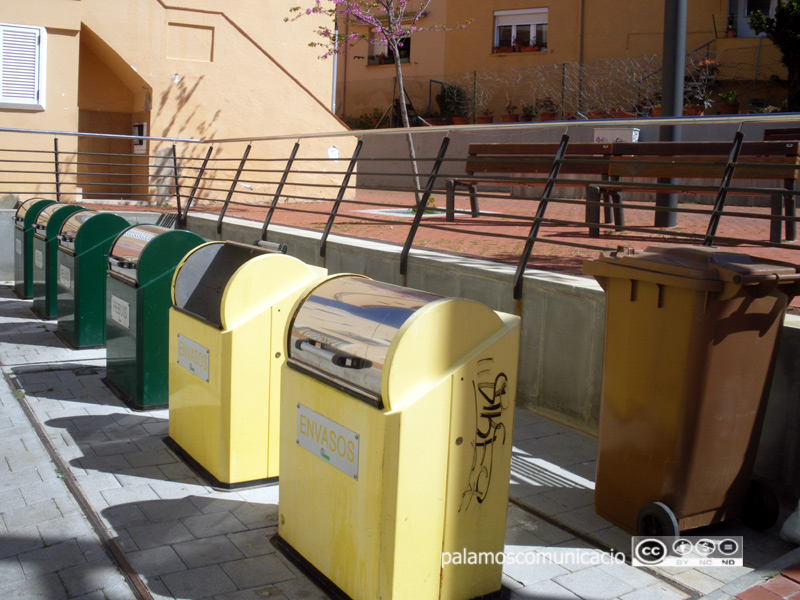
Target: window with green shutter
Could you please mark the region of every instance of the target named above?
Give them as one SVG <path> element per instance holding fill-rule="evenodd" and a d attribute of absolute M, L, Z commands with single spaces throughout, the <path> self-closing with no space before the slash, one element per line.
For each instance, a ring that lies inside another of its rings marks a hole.
<path fill-rule="evenodd" d="M 45 89 L 46 31 L 43 27 L 22 26 L 6 24 L 0 24 L 0 109 L 45 110 Z"/>

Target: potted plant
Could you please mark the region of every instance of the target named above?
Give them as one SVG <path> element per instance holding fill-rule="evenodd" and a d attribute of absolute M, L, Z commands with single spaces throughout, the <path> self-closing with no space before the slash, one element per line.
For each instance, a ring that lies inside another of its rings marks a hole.
<path fill-rule="evenodd" d="M 684 115 L 691 116 L 702 116 L 712 103 L 711 92 L 716 85 L 716 77 L 719 71 L 719 64 L 713 58 L 706 58 L 697 62 L 688 69 L 684 86 Z"/>
<path fill-rule="evenodd" d="M 521 108 L 522 110 L 522 121 L 529 122 L 533 120 L 537 116 L 538 112 L 535 104 L 531 103 L 523 103 Z"/>
<path fill-rule="evenodd" d="M 457 84 L 446 84 L 435 98 L 440 110 L 441 114 L 449 116 L 453 124 L 468 124 L 467 116 L 468 112 L 469 97 L 465 89 Z"/>
<path fill-rule="evenodd" d="M 719 93 L 718 111 L 720 115 L 735 114 L 739 114 L 739 107 L 737 98 L 739 93 L 735 90 Z"/>
<path fill-rule="evenodd" d="M 661 103 L 656 103 L 651 106 L 651 116 L 655 118 L 663 116 L 662 115 L 662 107 Z"/>
<path fill-rule="evenodd" d="M 492 110 L 488 108 L 484 108 L 479 115 L 476 115 L 476 124 L 489 124 L 493 123 L 494 116 Z"/>
<path fill-rule="evenodd" d="M 546 121 L 555 120 L 559 116 L 557 112 L 558 108 L 554 100 L 548 96 L 537 100 L 535 105 L 541 121 Z"/>
<path fill-rule="evenodd" d="M 516 113 L 517 106 L 512 104 L 512 103 L 509 99 L 505 107 L 506 113 L 501 116 L 502 122 L 508 123 L 509 122 L 519 122 L 519 114 Z"/>

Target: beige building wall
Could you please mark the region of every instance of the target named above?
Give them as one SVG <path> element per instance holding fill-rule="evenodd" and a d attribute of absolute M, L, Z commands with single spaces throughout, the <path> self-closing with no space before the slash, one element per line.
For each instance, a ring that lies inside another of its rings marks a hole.
<path fill-rule="evenodd" d="M 5 2 L 0 17 L 0 21 L 11 24 L 41 26 L 47 29 L 47 81 L 45 110 L 18 110 L 0 109 L 0 126 L 8 128 L 21 129 L 76 131 L 78 126 L 78 63 L 80 36 L 80 2 L 76 0 L 39 0 L 35 2 Z M 24 189 L 27 197 L 42 195 L 49 197 L 55 193 L 55 178 L 53 165 L 40 166 L 41 174 L 5 175 L 2 196 L 11 194 L 10 190 Z M 54 142 L 52 136 L 2 133 L 2 148 L 34 151 L 41 154 L 24 154 L 35 160 L 53 161 Z M 58 140 L 59 150 L 65 160 L 72 158 L 77 147 L 77 138 L 62 135 Z M 5 151 L 0 154 L 3 159 L 18 158 Z M 19 181 L 38 181 L 38 184 L 20 185 Z"/>
<path fill-rule="evenodd" d="M 404 65 L 404 72 L 410 76 L 412 89 L 422 89 L 426 95 L 428 82 L 444 79 L 458 83 L 472 95 L 474 87 L 480 93 L 482 79 L 490 87 L 495 97 L 490 107 L 496 113 L 501 112 L 507 98 L 517 106 L 533 93 L 528 81 L 518 81 L 509 73 L 520 70 L 524 79 L 526 69 L 546 68 L 557 84 L 549 87 L 560 87 L 562 65 L 576 70 L 579 63 L 588 65 L 610 59 L 647 58 L 655 63 L 663 51 L 664 3 L 632 0 L 435 0 L 430 7 L 431 20 L 442 22 L 452 28 L 458 23 L 472 21 L 467 29 L 428 35 L 436 41 L 423 51 L 416 45 L 412 46 L 411 64 Z M 356 116 L 387 104 L 386 98 L 391 94 L 394 72 L 394 65 L 366 66 L 365 50 L 349 53 L 345 71 L 340 73 L 340 81 L 346 98 L 345 115 Z M 493 53 L 494 11 L 527 9 L 546 8 L 548 12 L 548 48 L 540 52 Z M 688 3 L 686 51 L 693 51 L 714 40 L 721 52 L 731 45 L 728 39 L 715 37 L 724 34 L 729 0 L 697 0 Z M 732 74 L 723 62 L 742 62 L 723 52 L 720 59 L 722 69 L 720 78 Z M 757 40 L 752 37 L 732 41 L 738 47 L 756 48 Z M 770 72 L 781 72 L 774 60 L 761 65 Z M 477 71 L 477 84 L 472 85 Z"/>
<path fill-rule="evenodd" d="M 368 57 L 374 53 L 369 43 L 360 40 L 356 45 L 344 49 L 338 58 L 338 79 L 337 114 L 355 117 L 365 113 L 370 114 L 376 111 L 381 115 L 391 106 L 395 89 L 396 72 L 394 64 L 368 64 Z M 411 51 L 410 62 L 402 64 L 406 89 L 416 110 L 420 113 L 427 108 L 428 80 L 445 72 L 446 61 L 446 33 L 435 31 L 421 31 L 414 34 L 411 40 Z M 437 24 L 447 25 L 448 21 L 448 3 L 440 0 L 432 3 L 429 7 L 427 16 L 419 22 L 421 27 L 432 27 Z M 346 35 L 353 32 L 365 34 L 369 31 L 367 27 L 349 22 L 344 22 L 339 25 L 341 33 Z"/>
<path fill-rule="evenodd" d="M 291 24 L 283 21 L 294 1 L 229 0 L 224 3 L 202 0 L 41 0 L 31 3 L 7 3 L 0 21 L 48 27 L 47 102 L 46 111 L 0 111 L 2 126 L 131 135 L 134 123 L 145 123 L 150 136 L 200 139 L 239 138 L 250 140 L 259 137 L 347 131 L 343 124 L 331 113 L 332 62 L 317 60 L 315 51 L 307 47 L 320 18 L 305 18 Z M 133 141 L 63 138 L 60 151 L 73 153 L 67 163 L 81 162 L 78 185 L 86 197 L 146 197 L 153 181 L 153 165 L 163 166 L 172 148 L 171 142 L 150 142 L 146 156 L 128 156 L 128 166 L 86 165 L 88 157 L 75 157 L 74 152 L 133 152 Z M 301 142 L 298 160 L 349 154 L 356 143 L 349 137 Z M 249 162 L 272 159 L 286 161 L 295 139 L 254 143 Z M 313 181 L 324 184 L 338 183 L 341 179 L 327 163 L 305 162 L 303 168 L 318 171 Z M 244 144 L 219 143 L 214 144 L 214 159 L 240 158 Z M 19 136 L 10 146 L 45 145 L 52 152 L 52 137 Z M 199 158 L 205 155 L 208 144 L 181 144 L 178 155 Z M 127 186 L 112 178 L 108 172 L 119 168 L 130 171 Z M 255 191 L 268 194 L 275 186 L 270 182 L 249 186 Z M 306 195 L 320 194 L 313 186 L 302 189 Z"/>

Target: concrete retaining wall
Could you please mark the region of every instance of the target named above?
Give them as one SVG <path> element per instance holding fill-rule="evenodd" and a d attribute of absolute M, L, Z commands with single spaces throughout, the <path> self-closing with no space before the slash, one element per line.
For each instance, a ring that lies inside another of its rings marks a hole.
<path fill-rule="evenodd" d="M 494 309 L 520 315 L 522 319 L 518 404 L 587 432 L 596 434 L 599 419 L 604 329 L 605 294 L 594 280 L 533 270 L 525 276 L 522 301 L 514 302 L 512 294 L 513 268 L 485 261 L 416 250 L 412 251 L 406 278 L 399 274 L 400 249 L 395 246 L 337 236 L 329 237 L 326 260 L 318 256 L 320 233 L 274 226 L 270 228 L 268 240 L 288 244 L 290 254 L 310 264 L 326 267 L 331 274 L 346 272 L 363 274 L 385 282 L 411 287 L 447 296 L 461 296 L 479 301 Z M 757 474 L 768 480 L 788 497 L 800 497 L 800 479 L 797 475 L 800 456 L 800 317 L 788 317 L 784 329 L 757 467 Z M 188 228 L 208 239 L 222 239 L 253 243 L 260 235 L 260 224 L 233 218 L 225 220 L 220 237 L 216 233 L 216 216 L 189 216 Z"/>

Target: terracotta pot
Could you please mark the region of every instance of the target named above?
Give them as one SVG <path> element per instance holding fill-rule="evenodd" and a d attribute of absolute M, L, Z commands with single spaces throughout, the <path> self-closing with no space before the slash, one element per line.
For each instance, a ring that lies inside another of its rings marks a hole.
<path fill-rule="evenodd" d="M 656 117 L 661 117 L 662 115 L 662 108 L 659 104 L 658 106 L 652 106 L 651 109 L 651 116 L 655 118 Z"/>
<path fill-rule="evenodd" d="M 522 116 L 521 114 L 520 120 L 524 122 L 532 122 L 533 120 L 533 115 L 527 115 L 523 114 Z"/>
<path fill-rule="evenodd" d="M 514 122 L 518 122 L 519 120 L 519 115 L 517 114 L 502 114 L 501 117 L 502 122 L 507 123 Z"/>
<path fill-rule="evenodd" d="M 469 123 L 469 121 L 467 117 L 459 116 L 452 116 L 450 118 L 453 125 L 464 125 Z"/>
<path fill-rule="evenodd" d="M 545 111 L 541 111 L 539 112 L 540 120 L 543 121 L 549 121 L 556 120 L 558 115 L 558 113 L 557 112 Z"/>
<path fill-rule="evenodd" d="M 509 46 L 499 46 L 494 48 L 495 53 L 509 53 L 513 52 L 513 47 Z"/>
<path fill-rule="evenodd" d="M 722 115 L 739 114 L 739 107 L 738 102 L 719 102 L 717 105 L 719 114 Z"/>
<path fill-rule="evenodd" d="M 539 52 L 540 50 L 539 46 L 522 46 L 521 49 L 522 52 Z"/>
<path fill-rule="evenodd" d="M 688 105 L 684 105 L 684 111 L 683 109 L 684 116 L 704 116 L 705 112 L 705 107 L 701 104 L 690 104 Z"/>
<path fill-rule="evenodd" d="M 587 118 L 591 120 L 597 119 L 601 119 L 605 116 L 603 111 L 596 110 L 594 111 L 588 111 L 586 114 Z"/>
<path fill-rule="evenodd" d="M 493 115 L 480 115 L 476 116 L 476 123 L 479 124 L 489 124 L 493 123 L 494 118 Z"/>
<path fill-rule="evenodd" d="M 609 118 L 617 118 L 621 119 L 628 118 L 635 118 L 636 114 L 630 111 L 614 110 L 609 113 Z"/>

